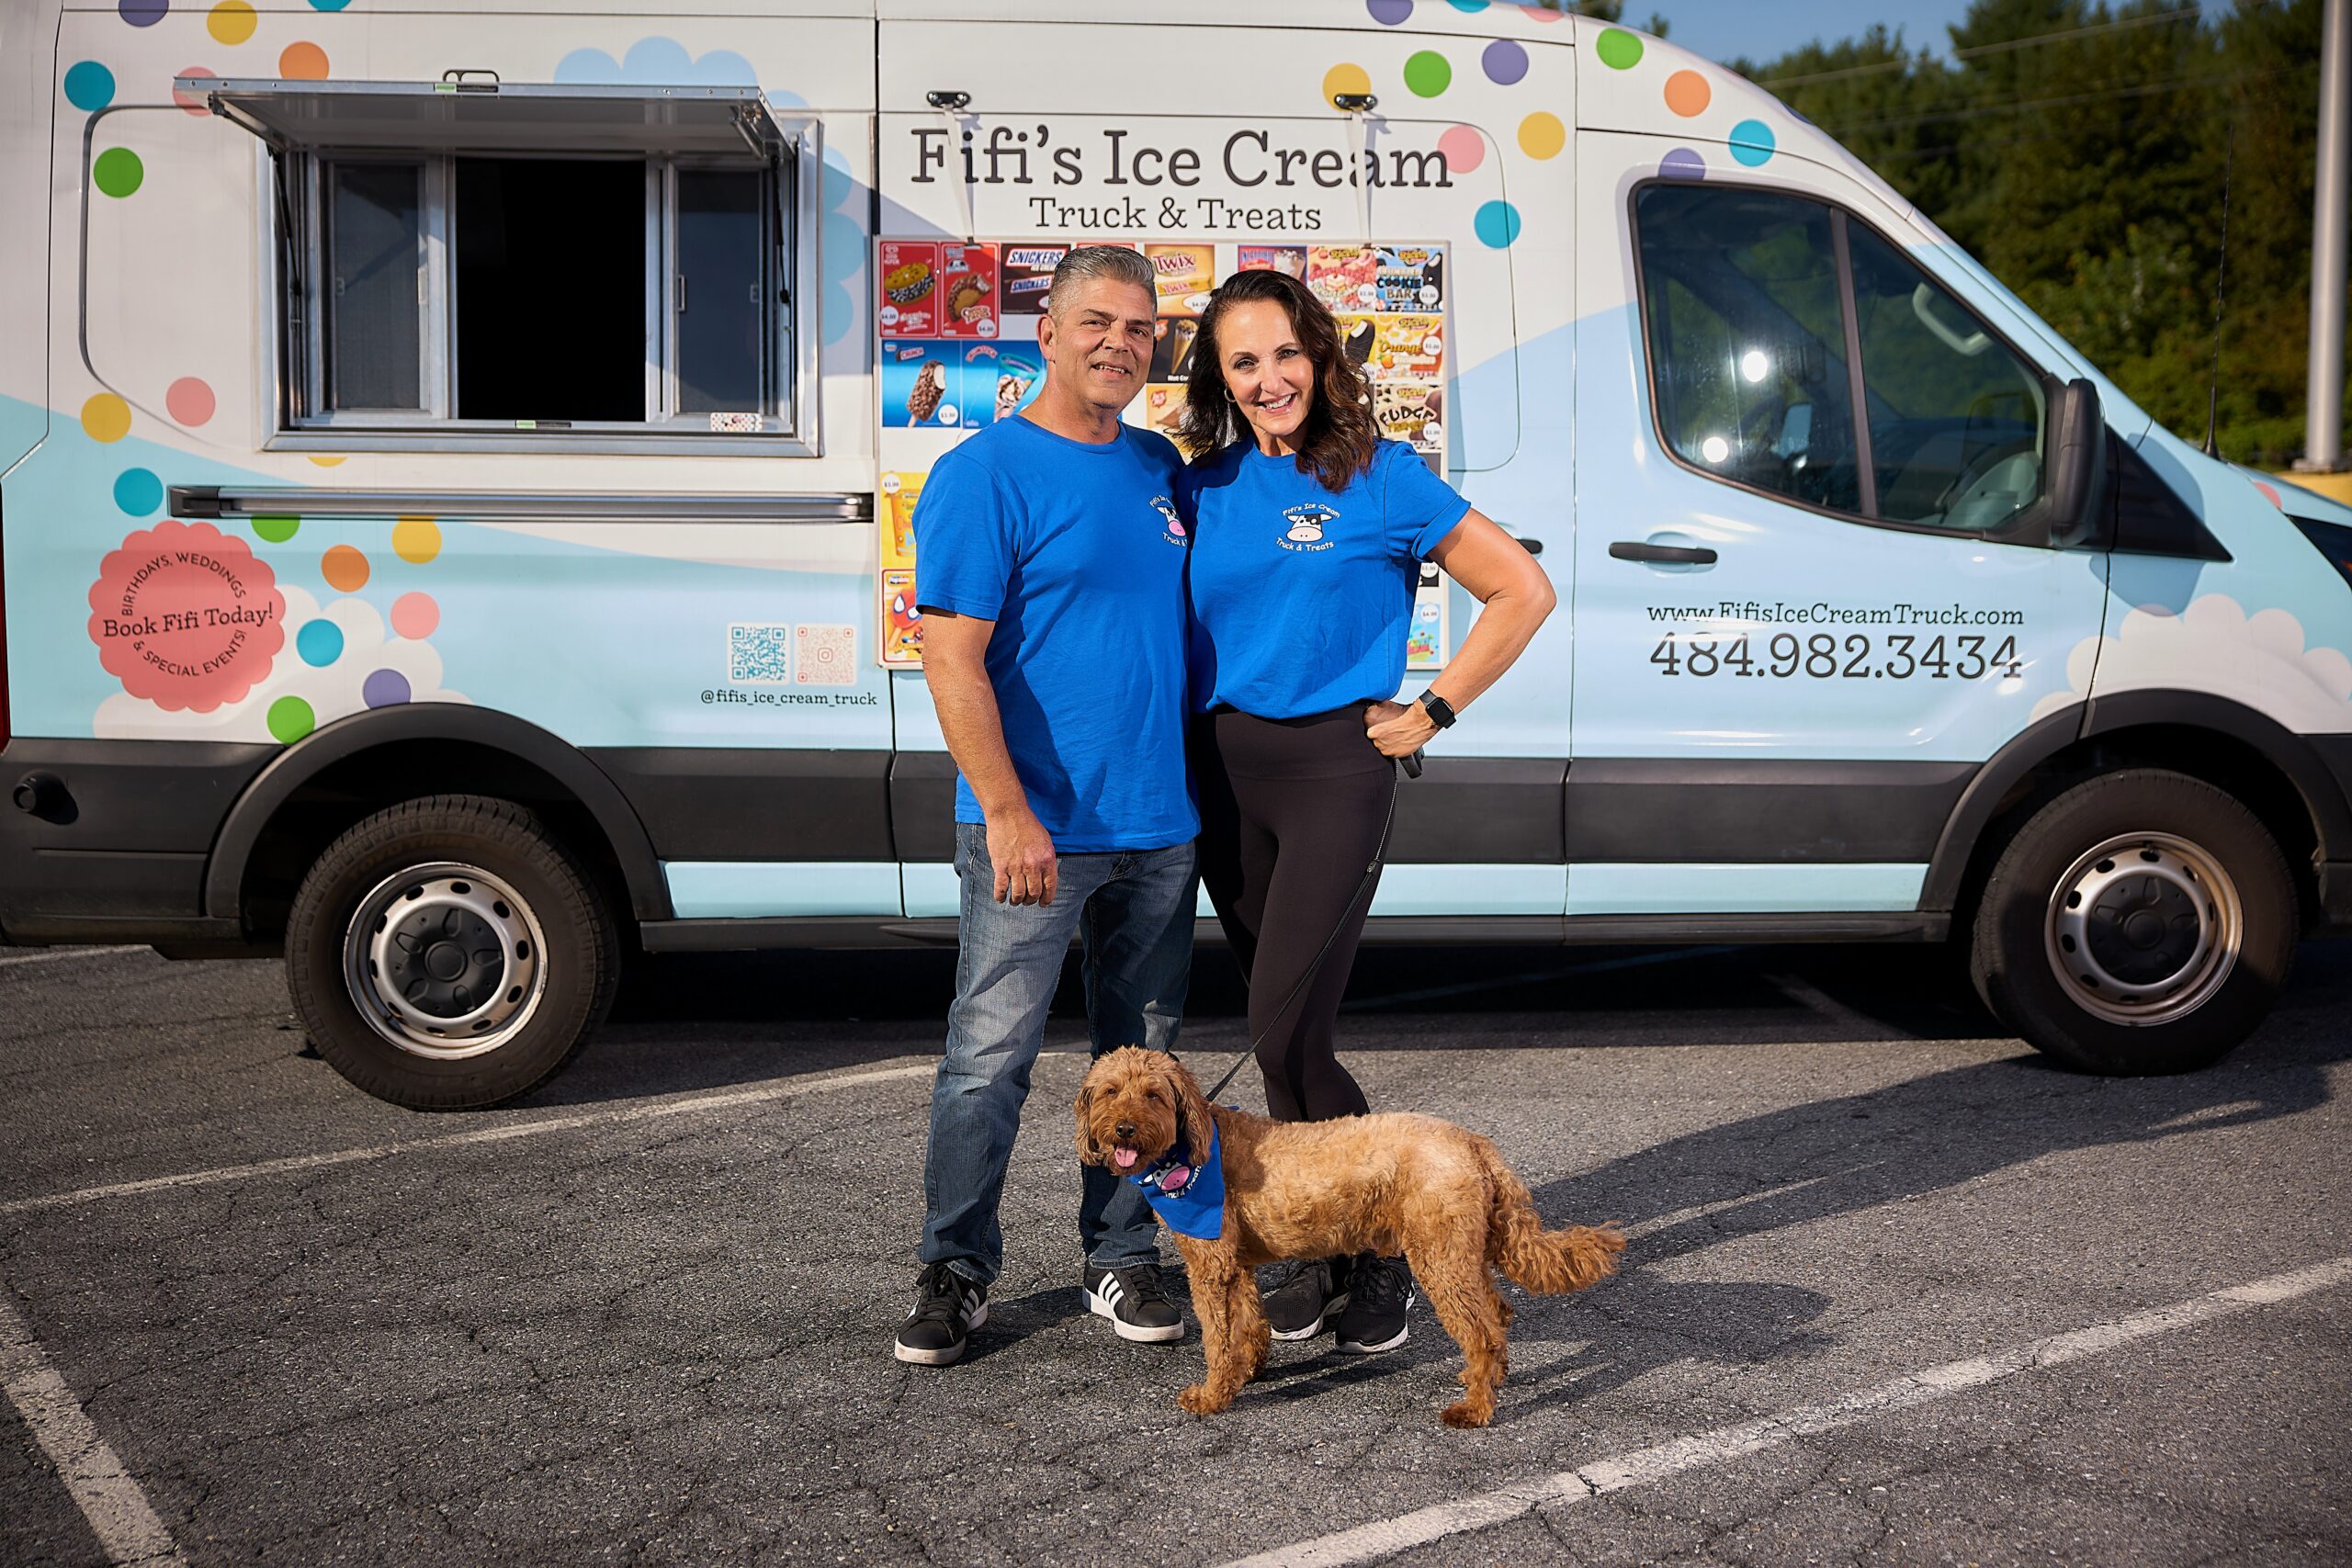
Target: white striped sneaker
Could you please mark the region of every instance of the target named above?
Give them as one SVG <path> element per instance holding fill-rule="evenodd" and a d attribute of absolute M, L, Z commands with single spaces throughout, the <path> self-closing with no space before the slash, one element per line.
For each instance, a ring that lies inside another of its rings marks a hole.
<path fill-rule="evenodd" d="M 1182 1339 L 1183 1333 L 1182 1318 L 1175 1306 L 1167 1300 L 1161 1286 L 1159 1267 L 1154 1263 L 1142 1263 L 1116 1269 L 1100 1269 L 1089 1264 L 1083 1274 L 1090 1312 L 1110 1319 L 1119 1337 L 1132 1341 L 1160 1342 Z"/>

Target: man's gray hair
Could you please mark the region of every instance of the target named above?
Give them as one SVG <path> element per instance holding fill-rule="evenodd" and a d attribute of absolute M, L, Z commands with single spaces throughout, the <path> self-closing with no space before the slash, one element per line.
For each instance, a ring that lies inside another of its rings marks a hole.
<path fill-rule="evenodd" d="M 1115 246 L 1093 245 L 1071 248 L 1056 266 L 1046 301 L 1046 313 L 1059 321 L 1076 290 L 1089 281 L 1102 278 L 1133 285 L 1156 297 L 1155 276 L 1149 263 L 1136 251 Z"/>

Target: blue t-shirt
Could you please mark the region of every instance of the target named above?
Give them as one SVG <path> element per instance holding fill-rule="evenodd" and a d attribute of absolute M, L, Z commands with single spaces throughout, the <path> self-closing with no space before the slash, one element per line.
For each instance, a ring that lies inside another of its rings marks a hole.
<path fill-rule="evenodd" d="M 1186 784 L 1183 568 L 1189 539 L 1173 504 L 1183 464 L 1166 437 L 1123 425 L 1118 440 L 1098 445 L 1071 440 L 1017 416 L 969 436 L 929 472 L 915 514 L 919 604 L 995 623 L 985 658 L 1009 751 L 1031 806 L 1061 852 L 1163 849 L 1193 839 L 1199 824 Z M 958 774 L 956 821 L 985 821 L 968 783 Z"/>
<path fill-rule="evenodd" d="M 1266 457 L 1247 438 L 1202 459 L 1185 476 L 1186 513 L 1196 521 L 1189 570 L 1193 636 L 1193 705 L 1203 709 L 1221 704 L 1263 718 L 1296 718 L 1397 692 L 1406 673 L 1408 633 L 1419 566 L 1469 511 L 1469 504 L 1404 443 L 1384 440 L 1371 465 L 1335 494 L 1290 457 Z"/>

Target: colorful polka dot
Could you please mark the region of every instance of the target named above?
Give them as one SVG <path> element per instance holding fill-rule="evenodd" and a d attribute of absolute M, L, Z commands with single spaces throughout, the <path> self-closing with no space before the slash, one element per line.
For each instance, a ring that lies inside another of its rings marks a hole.
<path fill-rule="evenodd" d="M 1407 59 L 1403 72 L 1404 82 L 1409 91 L 1421 97 L 1435 97 L 1446 90 L 1452 81 L 1452 66 L 1443 55 L 1433 51 L 1420 51 Z"/>
<path fill-rule="evenodd" d="M 160 21 L 169 9 L 168 0 L 119 0 L 118 12 L 123 20 L 132 26 L 142 28 L 152 26 Z"/>
<path fill-rule="evenodd" d="M 437 602 L 430 595 L 418 591 L 401 595 L 391 606 L 390 618 L 392 629 L 397 636 L 409 640 L 421 640 L 430 637 L 437 627 L 439 615 Z"/>
<path fill-rule="evenodd" d="M 402 560 L 414 564 L 425 564 L 436 558 L 442 547 L 442 536 L 434 519 L 427 517 L 401 517 L 396 523 L 391 536 L 394 551 Z"/>
<path fill-rule="evenodd" d="M 332 455 L 313 454 L 309 457 L 309 461 L 314 465 L 322 468 L 334 468 L 341 465 L 348 459 L 343 455 Z"/>
<path fill-rule="evenodd" d="M 204 93 L 183 90 L 175 85 L 172 95 L 175 102 L 186 112 L 199 117 L 209 117 L 210 110 Z M 217 79 L 217 73 L 209 69 L 198 66 L 189 66 L 177 73 L 175 78 L 201 78 Z"/>
<path fill-rule="evenodd" d="M 1480 166 L 1485 157 L 1485 139 L 1476 128 L 1465 125 L 1455 125 L 1442 132 L 1437 141 L 1437 148 L 1451 172 L 1458 174 L 1470 172 Z"/>
<path fill-rule="evenodd" d="M 1449 0 L 1449 4 L 1456 10 L 1467 14 L 1475 14 L 1485 9 L 1490 0 Z"/>
<path fill-rule="evenodd" d="M 300 697 L 288 695 L 276 699 L 266 712 L 266 725 L 272 736 L 282 743 L 291 743 L 311 733 L 316 727 L 315 714 L 310 704 Z"/>
<path fill-rule="evenodd" d="M 308 0 L 313 10 L 324 12 L 338 12 L 345 8 L 351 0 Z"/>
<path fill-rule="evenodd" d="M 1672 113 L 1684 118 L 1692 118 L 1703 112 L 1711 102 L 1712 89 L 1705 77 L 1696 71 L 1683 70 L 1669 75 L 1664 89 L 1665 103 Z"/>
<path fill-rule="evenodd" d="M 1738 163 L 1748 167 L 1760 166 L 1772 157 L 1776 149 L 1776 142 L 1772 130 L 1761 121 L 1750 118 L 1740 122 L 1733 128 L 1730 137 L 1731 153 Z"/>
<path fill-rule="evenodd" d="M 232 46 L 245 42 L 255 32 L 257 18 L 254 6 L 246 0 L 219 0 L 210 9 L 207 21 L 208 31 L 217 42 Z"/>
<path fill-rule="evenodd" d="M 136 153 L 126 148 L 115 147 L 98 153 L 92 166 L 92 179 L 101 193 L 111 197 L 127 197 L 137 191 L 143 180 L 143 164 Z"/>
<path fill-rule="evenodd" d="M 171 418 L 185 426 L 197 427 L 207 423 L 216 412 L 216 400 L 213 391 L 206 382 L 198 378 L 186 377 L 173 381 L 165 392 L 165 408 Z"/>
<path fill-rule="evenodd" d="M 1564 18 L 1565 12 L 1552 9 L 1540 4 L 1521 6 L 1519 11 L 1520 17 L 1528 21 L 1546 24 L 1555 23 Z"/>
<path fill-rule="evenodd" d="M 63 91 L 70 104 L 85 112 L 95 112 L 111 103 L 116 88 L 115 77 L 107 67 L 96 61 L 82 61 L 69 68 L 62 80 Z"/>
<path fill-rule="evenodd" d="M 1400 25 L 1409 17 L 1413 8 L 1413 0 L 1367 0 L 1367 10 L 1372 19 L 1380 25 L 1391 27 Z"/>
<path fill-rule="evenodd" d="M 153 471 L 139 467 L 124 470 L 117 479 L 113 487 L 114 500 L 121 511 L 134 517 L 144 517 L 152 514 L 161 507 L 164 499 L 164 485 Z"/>
<path fill-rule="evenodd" d="M 125 400 L 110 391 L 92 396 L 83 406 L 79 419 L 83 429 L 95 441 L 105 444 L 119 440 L 129 432 L 131 420 L 130 409 Z"/>
<path fill-rule="evenodd" d="M 283 543 L 294 537 L 299 529 L 300 520 L 296 516 L 259 515 L 251 519 L 251 525 L 255 536 L 266 542 Z"/>
<path fill-rule="evenodd" d="M 1523 79 L 1529 68 L 1529 58 L 1523 46 L 1510 39 L 1498 39 L 1489 43 L 1481 54 L 1481 67 L 1489 80 L 1499 85 L 1512 85 Z"/>
<path fill-rule="evenodd" d="M 2254 487 L 2274 506 L 2283 511 L 2283 500 L 2279 491 L 2273 486 L 2267 482 L 2257 479 L 2253 481 Z"/>
<path fill-rule="evenodd" d="M 322 574 L 328 585 L 339 592 L 347 593 L 356 592 L 366 584 L 369 576 L 369 566 L 364 554 L 355 547 L 345 544 L 333 547 L 322 558 L 321 567 Z"/>
<path fill-rule="evenodd" d="M 1474 232 L 1482 243 L 1492 248 L 1503 248 L 1511 244 L 1519 235 L 1521 226 L 1521 217 L 1515 207 L 1508 201 L 1497 199 L 1481 204 L 1474 215 Z"/>
<path fill-rule="evenodd" d="M 329 74 L 329 62 L 324 51 L 313 42 L 299 41 L 288 46 L 279 56 L 279 70 L 283 78 L 298 80 L 325 80 Z"/>
<path fill-rule="evenodd" d="M 379 669 L 370 673 L 363 684 L 361 696 L 370 709 L 408 703 L 412 695 L 411 682 L 400 671 L 389 669 Z"/>
<path fill-rule="evenodd" d="M 1662 177 L 1680 179 L 1699 179 L 1703 177 L 1705 170 L 1703 159 L 1696 151 L 1687 148 L 1679 148 L 1669 152 L 1661 158 L 1657 171 Z"/>
<path fill-rule="evenodd" d="M 1324 99 L 1337 107 L 1337 98 L 1342 94 L 1368 94 L 1371 90 L 1370 75 L 1359 65 L 1345 62 L 1333 66 L 1326 74 L 1321 85 Z"/>
<path fill-rule="evenodd" d="M 318 618 L 306 624 L 298 631 L 296 641 L 297 651 L 304 662 L 315 668 L 323 668 L 334 664 L 343 654 L 345 640 L 342 629 L 332 621 Z"/>
<path fill-rule="evenodd" d="M 1644 54 L 1644 41 L 1640 35 L 1623 29 L 1612 28 L 1603 31 L 1596 44 L 1596 51 L 1603 64 L 1612 69 L 1626 70 L 1638 63 Z"/>
<path fill-rule="evenodd" d="M 1518 131 L 1518 141 L 1522 152 L 1530 158 L 1543 160 L 1555 156 L 1566 148 L 1566 137 L 1564 122 L 1548 111 L 1537 111 L 1522 119 Z"/>

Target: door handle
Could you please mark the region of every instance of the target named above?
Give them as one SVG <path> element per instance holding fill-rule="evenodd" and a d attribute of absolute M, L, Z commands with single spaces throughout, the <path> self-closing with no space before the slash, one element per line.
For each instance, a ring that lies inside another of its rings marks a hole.
<path fill-rule="evenodd" d="M 1645 562 L 1708 565 L 1717 562 L 1717 553 L 1713 547 L 1657 545 L 1639 541 L 1613 541 L 1609 547 L 1608 553 L 1611 558 Z"/>

